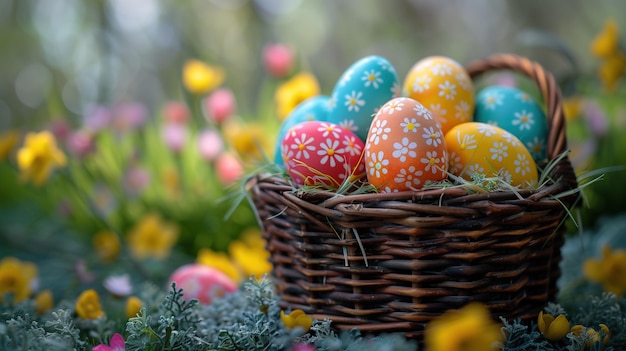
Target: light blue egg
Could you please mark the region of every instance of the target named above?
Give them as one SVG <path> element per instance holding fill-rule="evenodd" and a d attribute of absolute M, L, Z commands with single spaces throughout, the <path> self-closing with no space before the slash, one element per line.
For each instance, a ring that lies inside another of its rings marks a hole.
<path fill-rule="evenodd" d="M 342 75 L 336 84 L 331 95 L 330 110 L 328 121 L 339 125 L 352 131 L 365 142 L 373 117 L 380 107 L 393 98 L 399 96 L 400 87 L 396 70 L 392 64 L 384 57 L 372 55 L 362 58 L 351 65 Z"/>
<path fill-rule="evenodd" d="M 527 93 L 515 87 L 499 86 L 489 86 L 480 91 L 477 96 L 474 114 L 474 121 L 492 124 L 500 127 L 514 135 L 523 143 L 537 162 L 545 160 L 547 153 L 548 121 L 540 105 Z"/>
<path fill-rule="evenodd" d="M 282 123 L 276 140 L 274 158 L 275 164 L 282 165 L 284 164 L 281 156 L 281 146 L 284 136 L 291 127 L 301 122 L 308 121 L 328 121 L 328 118 L 330 106 L 330 96 L 320 95 L 307 99 L 296 106 L 289 114 Z"/>

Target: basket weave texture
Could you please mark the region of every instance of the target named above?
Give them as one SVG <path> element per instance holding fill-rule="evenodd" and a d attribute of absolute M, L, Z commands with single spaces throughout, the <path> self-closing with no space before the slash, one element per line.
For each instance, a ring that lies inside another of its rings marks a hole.
<path fill-rule="evenodd" d="M 365 333 L 404 332 L 407 337 L 421 338 L 426 323 L 447 310 L 459 308 L 472 301 L 482 302 L 489 307 L 493 317 L 534 319 L 547 302 L 553 300 L 557 292 L 566 207 L 572 207 L 579 198 L 576 194 L 554 199 L 555 195 L 577 188 L 576 178 L 568 158 L 563 157 L 551 173 L 552 183 L 533 190 L 475 193 L 459 188 L 451 188 L 376 194 L 342 195 L 327 191 L 303 192 L 293 188 L 283 177 L 259 173 L 249 184 L 252 197 L 273 264 L 273 276 L 282 309 L 301 309 L 316 319 L 330 318 L 337 329 L 358 328 Z M 471 63 L 465 67 L 472 78 L 493 70 L 511 70 L 528 76 L 537 84 L 545 103 L 549 123 L 548 158 L 555 159 L 566 150 L 566 133 L 560 91 L 552 75 L 535 62 L 515 55 L 499 54 Z"/>

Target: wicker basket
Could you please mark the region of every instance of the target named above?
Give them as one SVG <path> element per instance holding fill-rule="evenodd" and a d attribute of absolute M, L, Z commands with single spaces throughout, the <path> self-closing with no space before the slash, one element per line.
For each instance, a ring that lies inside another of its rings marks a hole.
<path fill-rule="evenodd" d="M 274 266 L 273 276 L 282 309 L 301 309 L 317 319 L 330 318 L 337 329 L 359 328 L 363 333 L 404 332 L 407 337 L 421 338 L 426 323 L 447 310 L 461 307 L 471 301 L 479 301 L 488 305 L 494 317 L 534 319 L 547 302 L 553 300 L 557 292 L 566 206 L 573 206 L 579 196 L 575 194 L 556 200 L 553 196 L 578 187 L 569 159 L 564 157 L 550 173 L 555 182 L 536 190 L 525 190 L 518 193 L 502 191 L 485 194 L 469 193 L 463 189 L 453 188 L 393 193 L 338 196 L 331 192 L 300 192 L 293 189 L 285 179 L 271 175 L 257 175 L 250 183 L 250 190 Z M 550 129 L 548 155 L 553 160 L 566 150 L 566 133 L 560 92 L 552 76 L 538 64 L 521 57 L 510 55 L 496 55 L 470 64 L 466 68 L 473 78 L 487 71 L 505 69 L 525 74 L 536 82 L 546 103 Z"/>

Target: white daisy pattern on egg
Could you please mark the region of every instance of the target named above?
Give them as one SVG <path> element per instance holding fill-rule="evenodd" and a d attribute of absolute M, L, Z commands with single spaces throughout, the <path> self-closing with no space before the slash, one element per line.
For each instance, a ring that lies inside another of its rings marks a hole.
<path fill-rule="evenodd" d="M 514 147 L 515 147 L 520 144 L 519 143 L 518 139 L 512 134 L 506 131 L 505 130 L 502 134 L 502 138 Z"/>
<path fill-rule="evenodd" d="M 393 145 L 394 150 L 392 154 L 393 157 L 399 159 L 400 162 L 404 162 L 407 160 L 407 156 L 413 159 L 417 157 L 415 150 L 417 147 L 417 143 L 410 141 L 408 137 L 403 137 L 401 142 L 394 142 Z"/>
<path fill-rule="evenodd" d="M 428 128 L 423 128 L 423 132 L 422 136 L 425 140 L 425 142 L 427 145 L 436 147 L 440 144 L 442 143 L 442 139 L 441 131 L 437 129 L 436 131 L 434 127 L 426 127 Z"/>
<path fill-rule="evenodd" d="M 438 86 L 440 90 L 438 95 L 443 97 L 447 100 L 453 100 L 455 99 L 456 91 L 456 86 L 455 84 L 451 84 L 447 79 L 443 84 L 439 84 Z"/>
<path fill-rule="evenodd" d="M 470 115 L 470 111 L 471 107 L 470 106 L 465 100 L 461 100 L 455 107 L 456 112 L 455 117 L 460 120 L 466 118 Z"/>
<path fill-rule="evenodd" d="M 515 98 L 523 102 L 530 103 L 533 101 L 533 100 L 529 94 L 523 92 L 521 93 L 517 93 L 515 96 Z"/>
<path fill-rule="evenodd" d="M 322 157 L 320 160 L 320 164 L 324 165 L 328 162 L 331 167 L 335 167 L 339 163 L 344 162 L 344 158 L 341 154 L 345 151 L 342 149 L 338 149 L 339 141 L 328 138 L 326 141 L 321 142 L 318 150 L 317 155 Z"/>
<path fill-rule="evenodd" d="M 379 84 L 383 84 L 383 80 L 380 76 L 381 72 L 373 70 L 369 70 L 371 71 L 365 71 L 361 79 L 364 83 L 365 88 L 366 87 L 370 87 L 371 86 L 375 89 L 379 89 Z"/>
<path fill-rule="evenodd" d="M 377 178 L 381 178 L 382 175 L 386 175 L 388 172 L 387 166 L 389 165 L 390 161 L 386 159 L 383 151 L 379 151 L 378 153 L 371 153 L 368 163 L 370 174 L 371 176 L 375 176 Z"/>
<path fill-rule="evenodd" d="M 517 153 L 517 159 L 514 160 L 515 170 L 515 172 L 524 176 L 529 173 L 531 172 L 530 162 L 526 157 L 526 155 Z"/>
<path fill-rule="evenodd" d="M 497 160 L 498 162 L 502 162 L 502 160 L 508 157 L 508 146 L 506 145 L 502 142 L 496 142 L 498 141 L 494 142 L 492 148 L 491 146 L 489 150 L 491 153 L 491 157 L 490 155 L 491 160 Z"/>
<path fill-rule="evenodd" d="M 335 138 L 339 138 L 340 132 L 333 124 L 322 122 L 317 130 L 322 133 L 323 138 L 324 137 L 328 137 L 330 133 Z"/>
<path fill-rule="evenodd" d="M 455 75 L 457 82 L 461 88 L 467 91 L 473 91 L 473 86 L 471 81 L 468 76 L 468 75 L 463 72 L 460 72 Z"/>
<path fill-rule="evenodd" d="M 449 156 L 449 169 L 451 173 L 456 174 L 460 174 L 463 168 L 463 166 L 461 162 L 461 157 L 458 155 L 453 151 Z"/>
<path fill-rule="evenodd" d="M 342 141 L 343 148 L 344 152 L 350 154 L 350 156 L 352 156 L 359 155 L 362 150 L 358 143 L 357 145 L 356 137 L 354 136 L 349 135 L 345 135 Z"/>
<path fill-rule="evenodd" d="M 503 99 L 505 97 L 501 94 L 497 92 L 488 92 L 488 93 L 484 95 L 483 101 L 482 101 L 485 106 L 486 109 L 491 110 L 495 110 L 497 106 L 499 106 L 503 105 Z"/>
<path fill-rule="evenodd" d="M 484 174 L 484 169 L 479 163 L 475 163 L 468 166 L 467 171 L 468 175 L 479 174 Z"/>
<path fill-rule="evenodd" d="M 341 77 L 340 86 L 345 86 L 352 78 L 352 76 L 354 72 L 354 70 L 350 69 L 346 71 L 345 71 L 344 75 Z"/>
<path fill-rule="evenodd" d="M 420 162 L 426 165 L 424 169 L 426 172 L 430 171 L 434 174 L 436 174 L 438 170 L 437 166 L 441 163 L 441 158 L 439 158 L 436 151 L 427 151 L 426 153 L 426 157 L 421 158 Z"/>
<path fill-rule="evenodd" d="M 429 111 L 434 115 L 437 116 L 438 119 L 444 123 L 448 122 L 447 121 L 446 114 L 447 114 L 447 110 L 443 109 L 439 103 L 437 104 L 432 104 L 428 107 L 430 107 Z"/>
<path fill-rule="evenodd" d="M 452 75 L 452 67 L 445 63 L 436 63 L 431 69 L 432 74 L 436 76 L 441 76 Z"/>
<path fill-rule="evenodd" d="M 383 140 L 387 140 L 389 131 L 391 133 L 391 128 L 386 126 L 387 124 L 387 120 L 383 120 L 377 119 L 372 127 L 371 132 L 370 140 L 368 140 L 377 146 L 381 139 Z"/>
<path fill-rule="evenodd" d="M 402 168 L 399 173 L 395 176 L 394 181 L 399 184 L 403 184 L 406 188 L 417 188 L 422 183 L 419 177 L 423 175 L 423 173 L 421 170 L 417 170 L 415 166 L 411 165 L 407 168 Z"/>
<path fill-rule="evenodd" d="M 423 105 L 419 104 L 416 104 L 413 110 L 415 111 L 418 117 L 421 117 L 427 120 L 432 120 L 432 115 L 430 111 L 426 109 Z"/>
<path fill-rule="evenodd" d="M 519 131 L 526 130 L 531 130 L 532 126 L 535 122 L 532 113 L 525 111 L 527 110 L 522 110 L 522 111 L 514 113 L 515 118 L 512 122 L 513 127 L 514 126 L 519 126 Z"/>
<path fill-rule="evenodd" d="M 398 97 L 402 95 L 402 89 L 399 83 L 398 82 L 394 82 L 391 88 L 392 98 L 394 98 Z"/>
<path fill-rule="evenodd" d="M 494 126 L 489 124 L 480 124 L 477 129 L 479 133 L 484 135 L 487 137 L 489 137 L 498 133 Z"/>
<path fill-rule="evenodd" d="M 346 100 L 344 105 L 348 107 L 348 111 L 353 111 L 358 112 L 360 107 L 364 106 L 366 101 L 361 99 L 363 93 L 361 92 L 352 91 L 350 95 L 345 95 Z"/>
<path fill-rule="evenodd" d="M 408 132 L 417 133 L 418 131 L 417 127 L 420 127 L 420 125 L 416 118 L 409 118 L 405 117 L 403 121 L 404 122 L 399 123 L 405 133 L 410 133 Z"/>
<path fill-rule="evenodd" d="M 296 151 L 295 158 L 299 159 L 303 158 L 308 159 L 310 158 L 309 150 L 311 152 L 315 151 L 315 146 L 310 144 L 314 141 L 314 137 L 307 137 L 306 133 L 302 133 L 300 137 L 295 136 L 294 141 L 290 148 Z"/>
<path fill-rule="evenodd" d="M 390 103 L 385 105 L 385 113 L 391 115 L 396 111 L 402 111 L 402 106 L 403 108 L 404 104 L 402 101 L 403 100 L 396 100 L 398 99 L 391 101 Z"/>
<path fill-rule="evenodd" d="M 430 83 L 433 79 L 426 75 L 422 75 L 416 77 L 412 85 L 413 91 L 414 92 L 422 93 L 425 91 L 430 89 Z"/>
<path fill-rule="evenodd" d="M 507 170 L 503 168 L 502 170 L 501 168 L 497 174 L 498 177 L 507 183 L 510 184 L 512 183 L 512 177 L 511 173 Z"/>
<path fill-rule="evenodd" d="M 526 145 L 527 148 L 531 153 L 535 159 L 541 158 L 544 152 L 545 148 L 545 140 L 538 137 L 534 137 L 531 141 L 527 142 Z"/>

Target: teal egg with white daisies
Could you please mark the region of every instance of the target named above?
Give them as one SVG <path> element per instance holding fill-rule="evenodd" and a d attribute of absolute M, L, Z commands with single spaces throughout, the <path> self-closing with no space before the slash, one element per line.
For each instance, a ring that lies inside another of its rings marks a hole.
<path fill-rule="evenodd" d="M 353 132 L 363 141 L 367 138 L 368 131 L 374 116 L 382 105 L 393 98 L 399 96 L 401 90 L 396 69 L 387 59 L 381 56 L 371 55 L 362 58 L 355 62 L 342 74 L 334 87 L 331 95 L 329 121 Z"/>
<path fill-rule="evenodd" d="M 474 121 L 495 125 L 509 132 L 518 138 L 529 151 L 536 162 L 544 161 L 547 155 L 548 121 L 542 108 L 527 92 L 515 87 L 501 86 L 494 85 L 486 87 L 477 94 L 474 115 Z"/>
<path fill-rule="evenodd" d="M 274 160 L 275 164 L 282 165 L 284 164 L 281 154 L 281 145 L 284 137 L 288 130 L 299 123 L 309 121 L 327 121 L 328 119 L 330 104 L 329 105 L 330 97 L 325 95 L 318 95 L 305 100 L 296 106 L 289 114 L 282 123 L 277 136 L 275 145 Z"/>

